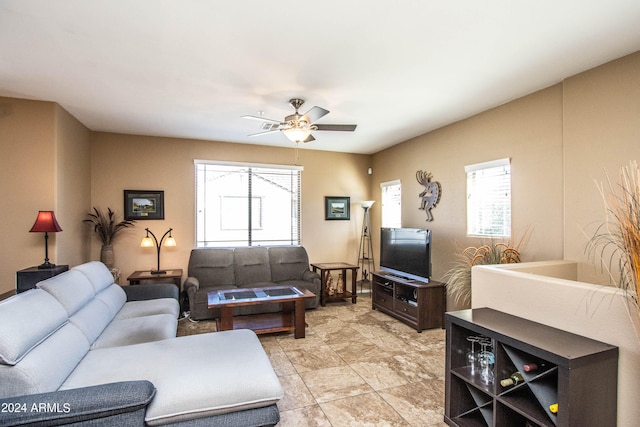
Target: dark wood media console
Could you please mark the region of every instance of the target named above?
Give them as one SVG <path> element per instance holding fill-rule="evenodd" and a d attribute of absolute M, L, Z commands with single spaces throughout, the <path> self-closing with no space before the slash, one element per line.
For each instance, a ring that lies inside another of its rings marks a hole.
<path fill-rule="evenodd" d="M 415 280 L 408 280 L 382 272 L 374 272 L 372 284 L 372 308 L 385 313 L 411 326 L 420 332 L 424 329 L 437 328 L 445 328 L 444 317 L 446 305 L 445 283 L 431 281 L 427 283 Z"/>

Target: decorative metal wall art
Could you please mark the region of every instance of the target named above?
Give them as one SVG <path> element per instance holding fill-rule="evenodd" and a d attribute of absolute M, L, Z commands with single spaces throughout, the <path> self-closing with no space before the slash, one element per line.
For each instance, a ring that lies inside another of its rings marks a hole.
<path fill-rule="evenodd" d="M 433 174 L 420 170 L 416 172 L 416 178 L 418 182 L 426 188 L 419 195 L 421 202 L 419 209 L 424 210 L 427 216 L 426 221 L 433 221 L 433 216 L 431 213 L 431 209 L 435 208 L 440 200 L 441 194 L 441 186 L 439 182 L 435 181 L 431 181 Z"/>

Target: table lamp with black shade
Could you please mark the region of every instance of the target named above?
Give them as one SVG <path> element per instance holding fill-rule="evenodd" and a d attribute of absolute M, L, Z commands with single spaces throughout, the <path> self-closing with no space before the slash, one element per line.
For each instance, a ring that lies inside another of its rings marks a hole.
<path fill-rule="evenodd" d="M 151 274 L 166 274 L 166 271 L 160 269 L 160 256 L 161 246 L 163 241 L 167 236 L 167 239 L 164 244 L 166 246 L 171 246 L 176 247 L 176 239 L 171 236 L 172 228 L 171 228 L 166 232 L 164 233 L 159 242 L 154 234 L 146 227 L 146 236 L 141 243 L 141 247 L 151 247 L 155 246 L 157 251 L 157 270 L 151 270 Z"/>
<path fill-rule="evenodd" d="M 58 232 L 63 231 L 57 221 L 53 211 L 39 211 L 36 221 L 30 230 L 30 232 L 44 232 L 45 244 L 45 256 L 44 263 L 38 266 L 38 269 L 51 269 L 55 267 L 55 264 L 49 262 L 48 251 L 48 232 Z"/>

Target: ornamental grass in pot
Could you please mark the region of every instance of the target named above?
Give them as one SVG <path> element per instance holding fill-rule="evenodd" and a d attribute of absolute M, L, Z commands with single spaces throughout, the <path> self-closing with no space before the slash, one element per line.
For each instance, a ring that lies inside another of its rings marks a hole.
<path fill-rule="evenodd" d="M 591 257 L 599 258 L 600 264 L 608 273 L 611 283 L 622 290 L 628 299 L 632 323 L 636 328 L 640 317 L 640 309 L 638 298 L 640 290 L 640 169 L 636 161 L 631 161 L 629 165 L 620 167 L 618 183 L 613 184 L 608 177 L 606 183 L 596 183 L 604 203 L 605 213 L 605 220 L 596 230 L 587 243 L 587 251 Z"/>
<path fill-rule="evenodd" d="M 458 255 L 453 267 L 445 273 L 444 280 L 446 283 L 447 294 L 453 298 L 456 304 L 470 306 L 471 302 L 472 285 L 471 280 L 471 270 L 473 266 L 480 265 L 489 265 L 498 264 L 517 263 L 521 262 L 520 251 L 528 235 L 528 230 L 517 243 L 512 239 L 506 242 L 498 242 L 493 239 L 487 244 L 482 244 L 477 247 L 470 246 L 461 251 Z"/>
<path fill-rule="evenodd" d="M 101 208 L 93 207 L 93 212 L 88 212 L 88 218 L 82 221 L 91 225 L 91 231 L 102 243 L 100 260 L 109 268 L 114 267 L 114 255 L 112 243 L 119 234 L 126 228 L 134 226 L 135 220 L 119 220 L 118 215 L 108 207 L 106 215 Z"/>

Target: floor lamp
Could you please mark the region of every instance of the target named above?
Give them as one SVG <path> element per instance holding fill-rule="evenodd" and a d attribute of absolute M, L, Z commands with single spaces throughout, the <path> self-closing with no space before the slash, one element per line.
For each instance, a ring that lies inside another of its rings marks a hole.
<path fill-rule="evenodd" d="M 375 201 L 361 201 L 361 205 L 364 210 L 364 213 L 360 243 L 358 261 L 359 259 L 359 270 L 361 271 L 360 290 L 362 294 L 363 286 L 365 283 L 369 284 L 370 280 L 369 276 L 375 267 L 373 248 L 371 236 L 371 229 L 369 211 Z"/>

